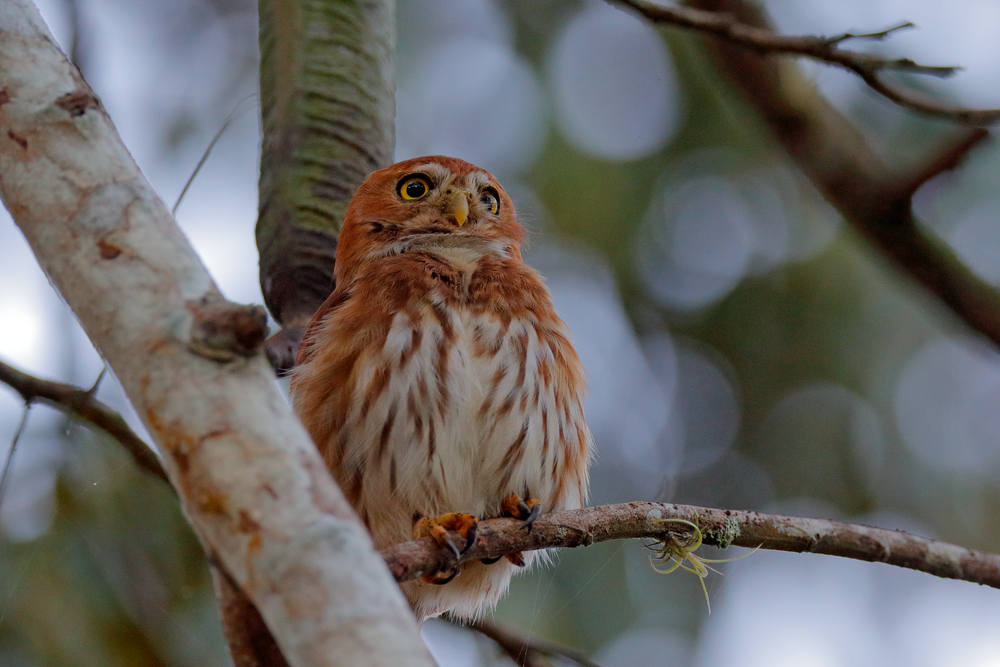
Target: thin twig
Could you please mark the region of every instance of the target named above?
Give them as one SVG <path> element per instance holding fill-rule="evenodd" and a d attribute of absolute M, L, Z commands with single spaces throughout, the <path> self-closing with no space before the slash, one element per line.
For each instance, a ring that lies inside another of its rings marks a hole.
<path fill-rule="evenodd" d="M 677 525 L 664 519 L 681 519 L 697 523 L 702 532 L 705 544 L 722 547 L 734 546 L 830 555 L 893 565 L 944 577 L 1000 588 L 1000 555 L 984 553 L 902 532 L 834 521 L 649 502 L 632 502 L 544 514 L 534 523 L 530 532 L 523 529 L 521 521 L 504 518 L 480 521 L 476 541 L 463 555 L 460 562 L 496 558 L 510 552 L 557 547 L 574 547 L 612 540 L 642 538 L 662 539 L 679 530 Z M 380 551 L 398 582 L 429 575 L 453 566 L 453 557 L 430 537 L 390 546 Z"/>
<path fill-rule="evenodd" d="M 0 508 L 2 506 L 13 470 L 13 462 L 16 449 L 20 439 L 26 427 L 30 410 L 30 404 L 26 403 L 24 407 L 21 419 L 13 437 L 11 444 L 0 473 Z"/>
<path fill-rule="evenodd" d="M 966 128 L 949 139 L 942 147 L 922 164 L 917 167 L 908 178 L 901 179 L 896 195 L 901 200 L 910 200 L 917 190 L 929 181 L 947 171 L 956 169 L 970 152 L 974 148 L 989 138 L 989 132 L 983 127 Z"/>
<path fill-rule="evenodd" d="M 0 361 L 0 381 L 10 386 L 19 393 L 26 404 L 42 402 L 57 408 L 86 422 L 104 431 L 121 444 L 143 470 L 170 484 L 157 456 L 148 444 L 131 429 L 119 413 L 93 396 L 104 371 L 91 389 L 86 390 L 72 385 L 44 380 L 28 374 Z"/>
<path fill-rule="evenodd" d="M 545 656 L 565 658 L 583 667 L 600 667 L 581 652 L 575 649 L 537 637 L 530 637 L 511 627 L 488 620 L 478 620 L 464 626 L 491 639 L 520 667 L 535 667 L 552 664 L 546 660 L 542 662 Z"/>
<path fill-rule="evenodd" d="M 248 101 L 256 98 L 257 93 L 251 93 L 238 101 L 236 105 L 207 146 L 199 161 L 186 182 L 176 200 L 171 210 L 171 215 L 176 217 L 177 211 L 185 196 L 190 187 L 208 159 L 212 150 L 232 123 L 245 113 L 251 107 L 245 106 Z"/>
<path fill-rule="evenodd" d="M 534 523 L 531 532 L 524 531 L 519 521 L 508 519 L 481 520 L 475 544 L 462 556 L 462 561 L 498 557 L 510 552 L 545 548 L 585 546 L 607 540 L 666 537 L 673 528 L 664 519 L 695 521 L 703 533 L 705 544 L 724 547 L 728 545 L 840 556 L 873 562 L 881 562 L 946 577 L 1000 588 L 1000 557 L 896 531 L 831 521 L 679 505 L 644 502 L 636 502 L 545 514 Z M 103 429 L 124 446 L 143 469 L 165 480 L 158 458 L 113 409 L 98 401 L 85 389 L 32 377 L 0 361 L 0 380 L 14 388 L 28 404 L 41 400 Z M 434 573 L 452 565 L 449 554 L 443 552 L 431 538 L 425 538 L 388 547 L 381 551 L 394 577 L 400 582 Z"/>
<path fill-rule="evenodd" d="M 1000 109 L 975 110 L 948 106 L 893 87 L 885 83 L 879 76 L 886 71 L 898 71 L 947 78 L 962 68 L 955 66 L 932 66 L 919 64 L 908 58 L 886 58 L 876 55 L 840 48 L 843 42 L 852 39 L 884 39 L 902 28 L 914 27 L 912 23 L 907 22 L 876 32 L 856 34 L 846 33 L 833 37 L 811 36 L 785 36 L 768 29 L 743 23 L 731 14 L 687 7 L 657 5 L 646 0 L 607 0 L 634 10 L 653 23 L 681 27 L 707 34 L 764 54 L 781 54 L 805 57 L 845 69 L 857 75 L 870 88 L 900 106 L 929 115 L 977 125 L 986 125 L 1000 120 Z"/>
<path fill-rule="evenodd" d="M 892 34 L 903 29 L 916 28 L 915 24 L 909 21 L 906 21 L 879 31 L 864 33 L 860 33 L 846 32 L 834 37 L 828 38 L 822 38 L 825 42 L 831 45 L 839 44 L 845 41 L 856 39 L 861 39 L 877 41 L 883 41 Z"/>

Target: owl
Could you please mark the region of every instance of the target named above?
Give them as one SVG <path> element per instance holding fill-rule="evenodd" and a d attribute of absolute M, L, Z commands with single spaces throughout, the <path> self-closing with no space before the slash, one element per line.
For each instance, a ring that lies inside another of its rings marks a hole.
<path fill-rule="evenodd" d="M 473 543 L 478 519 L 511 516 L 523 519 L 526 530 L 539 512 L 581 507 L 586 500 L 592 441 L 581 406 L 586 389 L 583 368 L 541 276 L 522 261 L 521 246 L 526 236 L 507 193 L 490 173 L 458 158 L 431 156 L 403 161 L 372 173 L 357 191 L 346 212 L 338 242 L 335 290 L 314 316 L 303 339 L 291 383 L 292 404 L 378 548 L 429 535 L 457 555 Z M 474 619 L 493 606 L 506 591 L 513 573 L 540 557 L 532 552 L 511 554 L 494 562 L 476 561 L 401 586 L 418 620 L 448 612 L 457 619 Z"/>

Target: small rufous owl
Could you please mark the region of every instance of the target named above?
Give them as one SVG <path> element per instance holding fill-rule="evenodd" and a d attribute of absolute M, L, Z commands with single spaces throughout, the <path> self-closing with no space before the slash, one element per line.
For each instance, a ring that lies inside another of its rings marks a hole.
<path fill-rule="evenodd" d="M 380 548 L 428 534 L 457 554 L 474 540 L 476 519 L 514 515 L 529 525 L 540 512 L 581 507 L 586 500 L 592 443 L 581 405 L 585 390 L 584 371 L 541 276 L 523 262 L 520 248 L 525 236 L 509 197 L 490 173 L 457 158 L 432 156 L 407 160 L 372 173 L 359 188 L 345 214 L 336 254 L 336 289 L 316 313 L 303 340 L 291 384 L 292 403 L 319 448 L 335 478 Z M 474 562 L 401 586 L 419 620 L 448 611 L 456 618 L 472 619 L 493 606 L 504 593 L 516 568 L 532 563 L 535 553 L 516 553 L 496 562 Z"/>

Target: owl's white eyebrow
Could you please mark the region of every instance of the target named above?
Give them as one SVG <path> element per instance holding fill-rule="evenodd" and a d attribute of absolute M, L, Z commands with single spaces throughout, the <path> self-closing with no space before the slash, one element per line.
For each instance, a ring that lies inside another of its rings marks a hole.
<path fill-rule="evenodd" d="M 428 163 L 426 164 L 417 166 L 414 171 L 426 174 L 435 184 L 439 186 L 445 182 L 451 175 L 451 171 L 445 167 L 437 163 Z"/>
<path fill-rule="evenodd" d="M 485 172 L 479 171 L 469 173 L 466 179 L 466 185 L 473 190 L 477 190 L 485 186 L 490 185 L 491 182 L 488 175 Z"/>

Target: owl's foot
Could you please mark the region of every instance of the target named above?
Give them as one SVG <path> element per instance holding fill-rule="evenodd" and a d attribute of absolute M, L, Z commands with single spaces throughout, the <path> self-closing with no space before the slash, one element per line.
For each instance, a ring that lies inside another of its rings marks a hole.
<path fill-rule="evenodd" d="M 474 544 L 478 530 L 478 520 L 475 515 L 464 513 L 447 513 L 436 517 L 425 517 L 418 514 L 414 516 L 413 535 L 414 539 L 426 537 L 431 537 L 441 546 L 446 548 L 454 555 L 456 562 Z M 442 585 L 451 581 L 459 572 L 457 562 L 454 567 L 419 579 L 424 583 Z M 457 533 L 464 543 L 460 550 L 453 540 L 451 532 Z"/>
<path fill-rule="evenodd" d="M 512 493 L 501 502 L 501 516 L 515 518 L 523 520 L 522 527 L 530 531 L 532 525 L 541 513 L 541 505 L 539 499 L 531 499 L 526 501 L 516 494 Z M 505 558 L 517 567 L 525 567 L 525 562 L 523 552 L 519 551 L 505 554 Z M 482 559 L 483 564 L 491 564 L 498 561 L 500 557 L 492 559 Z"/>
<path fill-rule="evenodd" d="M 501 516 L 521 519 L 525 522 L 521 526 L 530 532 L 532 525 L 541 513 L 541 505 L 539 499 L 530 499 L 526 501 L 516 494 L 512 493 L 501 502 Z"/>

